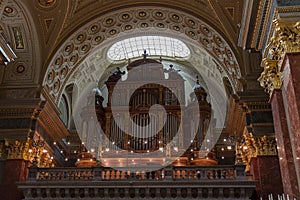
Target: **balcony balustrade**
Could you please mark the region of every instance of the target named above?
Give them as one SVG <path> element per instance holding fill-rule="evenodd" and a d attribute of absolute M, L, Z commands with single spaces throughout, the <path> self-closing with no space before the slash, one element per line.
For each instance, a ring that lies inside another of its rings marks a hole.
<path fill-rule="evenodd" d="M 201 197 L 208 199 L 225 198 L 230 198 L 249 199 L 252 193 L 255 188 L 256 182 L 252 180 L 248 180 L 244 172 L 244 166 L 173 166 L 159 169 L 151 167 L 145 168 L 116 168 L 104 167 L 82 168 L 40 168 L 30 167 L 27 181 L 18 183 L 18 187 L 22 190 L 26 199 L 38 199 L 43 198 L 52 199 L 70 199 L 79 198 L 92 199 L 100 198 L 109 199 L 130 198 L 157 199 L 162 198 L 171 199 L 176 197 L 176 199 L 187 199 Z"/>

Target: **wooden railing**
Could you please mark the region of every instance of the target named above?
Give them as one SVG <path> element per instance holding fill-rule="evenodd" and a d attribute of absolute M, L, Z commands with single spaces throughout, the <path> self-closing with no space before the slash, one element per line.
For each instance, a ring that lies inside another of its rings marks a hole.
<path fill-rule="evenodd" d="M 28 180 L 31 181 L 82 181 L 86 180 L 105 181 L 118 181 L 129 180 L 140 181 L 147 180 L 151 181 L 168 180 L 180 181 L 189 180 L 223 180 L 246 179 L 243 166 L 220 166 L 206 167 L 182 166 L 180 167 L 174 166 L 159 169 L 155 169 L 147 168 L 148 169 L 121 168 L 117 169 L 106 167 L 82 168 L 40 168 L 32 167 L 29 169 Z"/>

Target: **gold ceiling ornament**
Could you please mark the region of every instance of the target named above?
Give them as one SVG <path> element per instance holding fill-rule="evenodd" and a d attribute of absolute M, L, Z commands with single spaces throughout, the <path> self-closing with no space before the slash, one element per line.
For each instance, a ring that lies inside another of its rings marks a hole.
<path fill-rule="evenodd" d="M 300 21 L 296 21 L 280 20 L 277 19 L 273 21 L 273 25 L 275 26 L 274 33 L 269 42 L 266 48 L 266 52 L 264 56 L 265 57 L 262 61 L 262 66 L 265 68 L 258 80 L 260 84 L 271 96 L 274 89 L 280 89 L 282 84 L 282 76 L 281 72 L 282 64 L 284 60 L 286 53 L 295 53 L 300 52 Z"/>
<path fill-rule="evenodd" d="M 237 147 L 237 153 L 241 155 L 242 162 L 246 165 L 245 171 L 250 171 L 250 164 L 251 158 L 254 158 L 258 156 L 264 156 L 277 155 L 276 146 L 276 141 L 274 136 L 266 136 L 266 135 L 258 137 L 254 137 L 252 133 L 246 133 L 248 134 L 244 134 L 244 142 L 240 142 Z"/>

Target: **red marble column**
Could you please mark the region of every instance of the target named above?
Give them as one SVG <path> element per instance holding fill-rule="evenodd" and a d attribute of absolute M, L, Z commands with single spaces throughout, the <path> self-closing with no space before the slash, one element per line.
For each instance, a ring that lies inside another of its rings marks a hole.
<path fill-rule="evenodd" d="M 250 165 L 250 172 L 253 176 L 254 180 L 258 180 L 257 187 L 257 192 L 259 196 L 263 197 L 263 199 L 267 199 L 268 195 L 268 194 L 272 193 L 274 195 L 281 194 L 283 193 L 282 186 L 281 182 L 282 183 L 279 166 L 278 160 L 278 156 L 258 156 L 254 158 L 251 158 Z"/>
<path fill-rule="evenodd" d="M 28 162 L 20 159 L 16 159 L 12 160 L 7 160 L 5 166 L 5 170 L 3 176 L 2 182 L 0 186 L 0 199 L 11 200 L 21 200 L 22 196 L 22 192 L 18 190 L 16 183 L 16 182 L 25 181 L 27 177 L 28 171 Z"/>
<path fill-rule="evenodd" d="M 296 179 L 295 191 L 298 191 L 292 194 L 298 199 L 300 199 L 299 191 L 300 185 L 300 170 L 299 165 L 300 167 L 300 66 L 300 53 L 293 53 L 291 54 L 286 54 L 285 60 L 282 66 L 283 81 L 282 90 L 283 100 L 285 108 L 288 127 L 289 136 L 290 136 L 293 159 L 289 164 L 293 164 L 295 166 L 296 176 L 292 178 Z"/>
<path fill-rule="evenodd" d="M 285 109 L 283 101 L 283 97 L 280 90 L 274 90 L 272 96 L 271 100 L 272 110 L 274 125 L 275 135 L 277 140 L 278 154 L 281 174 L 284 193 L 287 194 L 296 196 L 300 194 L 299 193 L 297 186 L 298 185 L 296 177 L 296 172 L 292 150 L 291 144 L 291 140 L 288 128 Z"/>

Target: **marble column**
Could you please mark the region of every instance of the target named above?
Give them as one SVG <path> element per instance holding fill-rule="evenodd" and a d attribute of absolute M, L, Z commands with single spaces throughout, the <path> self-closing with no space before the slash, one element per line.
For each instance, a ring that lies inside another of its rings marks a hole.
<path fill-rule="evenodd" d="M 22 199 L 23 194 L 22 191 L 18 190 L 16 183 L 17 182 L 25 181 L 27 177 L 29 161 L 26 161 L 22 159 L 9 159 L 11 160 L 6 160 L 2 181 L 0 187 L 0 199 L 11 200 L 17 200 Z"/>
<path fill-rule="evenodd" d="M 277 148 L 280 166 L 280 169 L 282 180 L 283 189 L 285 194 L 293 194 L 298 193 L 297 185 L 296 172 L 292 150 L 291 141 L 286 116 L 284 103 L 282 94 L 281 90 L 274 90 L 270 101 L 272 106 L 273 119 L 274 121 L 275 136 L 277 140 Z"/>
<path fill-rule="evenodd" d="M 273 36 L 269 39 L 264 59 L 263 59 L 262 63 L 264 70 L 258 80 L 259 80 L 261 85 L 270 95 L 270 99 L 272 106 L 276 137 L 279 148 L 278 152 L 280 157 L 280 165 L 284 188 L 285 193 L 299 200 L 300 196 L 300 141 L 300 73 L 300 36 L 299 21 L 277 19 L 273 21 Z"/>
<path fill-rule="evenodd" d="M 257 191 L 258 195 L 262 197 L 263 199 L 267 199 L 269 193 L 270 194 L 271 193 L 276 196 L 283 193 L 282 188 L 280 172 L 278 161 L 278 156 L 274 155 L 271 155 L 267 156 L 259 156 L 251 158 L 250 165 L 250 172 L 253 176 L 253 180 L 258 180 L 257 187 Z"/>
<path fill-rule="evenodd" d="M 298 198 L 300 198 L 299 187 L 300 189 L 300 128 L 300 67 L 299 69 L 300 61 L 300 53 L 288 53 L 285 57 L 281 70 L 283 77 L 282 91 L 283 101 L 285 108 L 286 116 L 286 120 L 288 127 L 288 133 L 290 138 L 291 146 L 291 154 L 292 152 L 291 158 L 287 161 L 289 161 L 289 165 L 294 165 L 296 173 L 295 173 L 293 178 L 295 183 L 293 187 L 292 185 L 293 195 Z"/>

